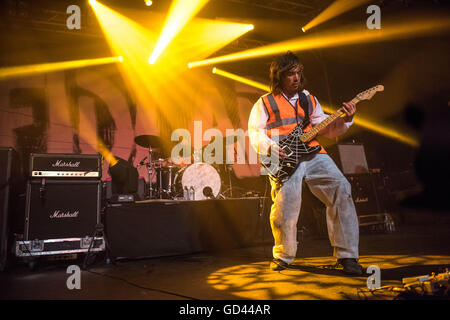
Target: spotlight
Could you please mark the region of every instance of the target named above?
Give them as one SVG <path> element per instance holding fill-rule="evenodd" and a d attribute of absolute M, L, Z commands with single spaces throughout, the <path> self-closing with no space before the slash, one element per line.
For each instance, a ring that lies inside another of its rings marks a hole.
<path fill-rule="evenodd" d="M 151 58 L 153 57 L 149 57 L 148 59 L 148 63 L 150 64 L 154 64 L 155 61 Z"/>
<path fill-rule="evenodd" d="M 212 73 L 215 74 L 217 70 L 215 66 L 212 70 Z"/>
<path fill-rule="evenodd" d="M 149 1 L 145 1 L 146 6 L 150 6 L 154 3 L 152 1 L 148 0 Z"/>
<path fill-rule="evenodd" d="M 254 30 L 254 25 L 252 24 L 249 25 L 249 30 Z"/>
<path fill-rule="evenodd" d="M 192 68 L 193 64 L 194 63 L 190 62 L 188 64 L 188 68 Z"/>
<path fill-rule="evenodd" d="M 118 56 L 118 58 L 117 58 L 120 63 L 124 62 L 123 61 L 123 57 L 122 56 Z"/>
<path fill-rule="evenodd" d="M 305 31 L 304 27 L 301 28 L 302 32 L 306 32 L 306 29 Z"/>
<path fill-rule="evenodd" d="M 91 5 L 95 5 L 96 4 L 96 0 L 89 0 L 89 4 Z"/>

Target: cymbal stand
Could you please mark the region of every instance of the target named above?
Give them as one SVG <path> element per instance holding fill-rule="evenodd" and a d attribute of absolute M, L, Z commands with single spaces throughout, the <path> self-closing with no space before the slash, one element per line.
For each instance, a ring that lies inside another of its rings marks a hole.
<path fill-rule="evenodd" d="M 157 172 L 158 176 L 159 174 L 159 179 L 158 178 L 157 181 L 159 180 L 158 192 L 159 196 L 160 200 L 161 199 L 163 198 L 163 194 L 162 177 L 163 179 L 162 173 L 163 175 L 162 168 L 162 163 L 163 159 L 159 159 L 156 161 L 159 161 L 159 166 Z"/>
<path fill-rule="evenodd" d="M 152 156 L 152 148 L 153 147 L 149 146 L 149 163 L 148 167 L 149 175 L 149 199 L 150 201 L 153 197 L 153 188 L 152 186 L 153 174 L 152 163 L 153 165 Z"/>

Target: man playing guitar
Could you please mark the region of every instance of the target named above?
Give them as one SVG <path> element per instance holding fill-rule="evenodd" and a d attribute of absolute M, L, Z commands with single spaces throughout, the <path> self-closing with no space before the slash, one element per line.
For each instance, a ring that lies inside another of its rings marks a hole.
<path fill-rule="evenodd" d="M 294 128 L 304 134 L 329 117 L 324 113 L 318 100 L 304 88 L 305 79 L 303 73 L 303 66 L 296 55 L 290 52 L 278 57 L 271 65 L 270 70 L 271 92 L 259 98 L 253 107 L 249 118 L 248 129 L 251 144 L 258 154 L 281 162 L 283 169 L 270 173 L 273 205 L 271 209 L 270 220 L 274 241 L 271 270 L 282 270 L 290 267 L 296 256 L 297 248 L 297 223 L 300 211 L 302 181 L 304 180 L 312 193 L 326 205 L 326 215 L 329 237 L 338 265 L 347 274 L 362 275 L 364 270 L 358 262 L 359 226 L 354 204 L 351 194 L 351 186 L 334 162 L 327 154 L 324 148 L 314 139 L 305 143 L 299 142 L 298 135 L 293 135 Z M 353 117 L 356 111 L 355 100 L 344 103 L 335 119 L 318 132 L 330 138 L 343 134 L 353 123 Z M 289 141 L 282 148 L 280 141 Z M 276 176 L 281 172 L 286 174 Z M 301 144 L 303 148 L 296 148 Z"/>

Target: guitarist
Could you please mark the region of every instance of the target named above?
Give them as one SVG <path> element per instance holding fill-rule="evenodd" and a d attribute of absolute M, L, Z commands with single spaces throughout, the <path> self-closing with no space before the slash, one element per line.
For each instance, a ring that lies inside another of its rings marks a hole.
<path fill-rule="evenodd" d="M 271 179 L 272 195 L 273 204 L 271 208 L 270 221 L 274 238 L 273 257 L 271 269 L 277 271 L 289 268 L 296 256 L 297 246 L 297 223 L 300 211 L 303 178 L 313 194 L 326 205 L 326 215 L 329 238 L 334 250 L 334 256 L 337 260 L 337 267 L 347 274 L 359 275 L 363 274 L 363 268 L 358 261 L 359 225 L 352 197 L 350 184 L 321 146 L 318 152 L 305 155 L 296 169 L 287 181 L 281 182 Z M 304 89 L 305 79 L 303 72 L 303 66 L 296 55 L 289 51 L 279 57 L 270 65 L 270 93 L 260 97 L 251 110 L 248 125 L 249 138 L 252 146 L 258 154 L 276 156 L 281 160 L 288 156 L 287 152 L 279 147 L 275 141 L 280 141 L 300 123 L 304 124 L 303 131 L 307 131 L 311 128 L 327 118 L 316 98 Z M 319 133 L 332 138 L 344 133 L 353 123 L 353 117 L 356 111 L 355 103 L 347 102 L 342 105 L 345 116 L 339 118 Z M 315 139 L 307 144 L 311 146 L 319 145 Z"/>

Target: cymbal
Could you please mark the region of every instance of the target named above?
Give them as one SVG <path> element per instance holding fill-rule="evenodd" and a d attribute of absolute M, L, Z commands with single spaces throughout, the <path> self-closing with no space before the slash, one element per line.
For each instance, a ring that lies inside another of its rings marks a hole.
<path fill-rule="evenodd" d="M 161 138 L 157 136 L 151 135 L 142 135 L 135 137 L 135 139 L 134 140 L 137 145 L 147 148 L 153 147 L 151 148 L 162 148 L 163 146 L 163 144 Z"/>

